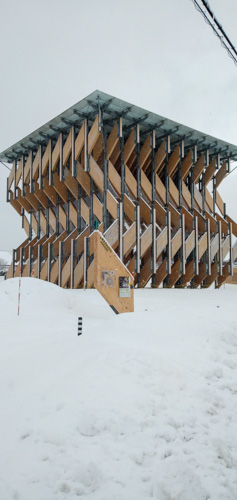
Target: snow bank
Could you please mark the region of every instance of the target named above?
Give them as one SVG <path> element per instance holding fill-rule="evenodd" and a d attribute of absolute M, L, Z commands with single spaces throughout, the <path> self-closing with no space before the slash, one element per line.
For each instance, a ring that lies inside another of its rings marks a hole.
<path fill-rule="evenodd" d="M 218 290 L 135 290 L 135 313 L 116 316 L 95 290 L 64 290 L 36 279 L 24 278 L 22 282 L 21 311 L 17 317 L 18 279 L 12 279 L 0 284 L 0 385 L 1 401 L 0 424 L 0 498 L 6 500 L 85 499 L 92 500 L 146 500 L 150 498 L 161 500 L 237 500 L 237 445 L 236 441 L 237 367 L 237 330 L 236 311 L 237 287 L 231 286 Z M 77 336 L 77 316 L 83 316 L 83 335 Z"/>

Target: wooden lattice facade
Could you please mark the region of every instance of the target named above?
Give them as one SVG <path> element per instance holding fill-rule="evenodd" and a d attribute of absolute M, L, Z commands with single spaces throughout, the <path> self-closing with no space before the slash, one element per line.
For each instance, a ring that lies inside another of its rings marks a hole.
<path fill-rule="evenodd" d="M 237 147 L 228 144 L 148 112 L 100 92 L 96 91 L 87 98 L 1 154 L 0 158 L 13 164 L 7 186 L 7 199 L 22 218 L 22 224 L 27 236 L 25 240 L 13 253 L 13 261 L 6 277 L 33 276 L 66 287 L 78 288 L 84 285 L 91 287 L 95 282 L 93 252 L 89 244 L 93 230 L 98 229 L 134 278 L 134 285 L 141 288 L 149 284 L 154 287 L 209 287 L 214 281 L 219 288 L 233 272 L 233 263 L 237 258 L 237 246 L 232 244 L 232 235 L 237 236 L 237 224 L 226 214 L 226 207 L 218 190 L 220 184 L 230 170 L 230 161 L 237 159 Z"/>

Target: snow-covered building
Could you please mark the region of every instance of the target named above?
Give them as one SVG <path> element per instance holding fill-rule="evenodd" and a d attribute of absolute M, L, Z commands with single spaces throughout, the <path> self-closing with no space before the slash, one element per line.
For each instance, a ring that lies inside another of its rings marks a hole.
<path fill-rule="evenodd" d="M 237 258 L 237 247 L 232 245 L 232 234 L 237 237 L 237 224 L 227 215 L 226 206 L 217 189 L 229 171 L 231 161 L 237 159 L 237 147 L 145 110 L 99 91 L 95 92 L 0 154 L 1 159 L 13 164 L 7 187 L 7 199 L 22 218 L 22 223 L 28 238 L 13 252 L 13 261 L 7 276 L 33 276 L 67 287 L 75 288 L 95 285 L 94 252 L 89 239 L 94 230 L 99 230 L 127 269 L 134 277 L 134 286 L 143 287 L 150 283 L 154 287 L 210 286 L 214 281 L 219 288 L 233 272 L 233 263 Z M 109 268 L 107 278 L 101 276 L 101 287 L 120 287 L 113 275 L 114 268 Z"/>

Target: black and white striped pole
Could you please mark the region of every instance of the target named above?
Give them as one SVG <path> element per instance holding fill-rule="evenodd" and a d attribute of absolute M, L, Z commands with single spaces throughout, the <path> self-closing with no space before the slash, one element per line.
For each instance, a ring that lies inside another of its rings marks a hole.
<path fill-rule="evenodd" d="M 78 317 L 78 336 L 82 334 L 82 317 Z"/>

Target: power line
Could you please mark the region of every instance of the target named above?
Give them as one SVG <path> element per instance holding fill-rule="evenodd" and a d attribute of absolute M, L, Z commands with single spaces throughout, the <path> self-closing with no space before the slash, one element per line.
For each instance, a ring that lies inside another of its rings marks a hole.
<path fill-rule="evenodd" d="M 210 17 L 213 21 L 213 24 L 206 13 L 198 2 L 197 0 L 192 0 L 196 9 L 201 13 L 204 19 L 212 28 L 215 35 L 218 36 L 222 46 L 225 48 L 230 58 L 234 61 L 235 65 L 237 65 L 237 52 L 234 46 L 231 42 L 229 38 L 226 34 L 220 23 L 218 21 L 211 10 L 208 2 L 204 0 L 201 0 L 201 1 L 203 5 L 206 9 Z"/>

